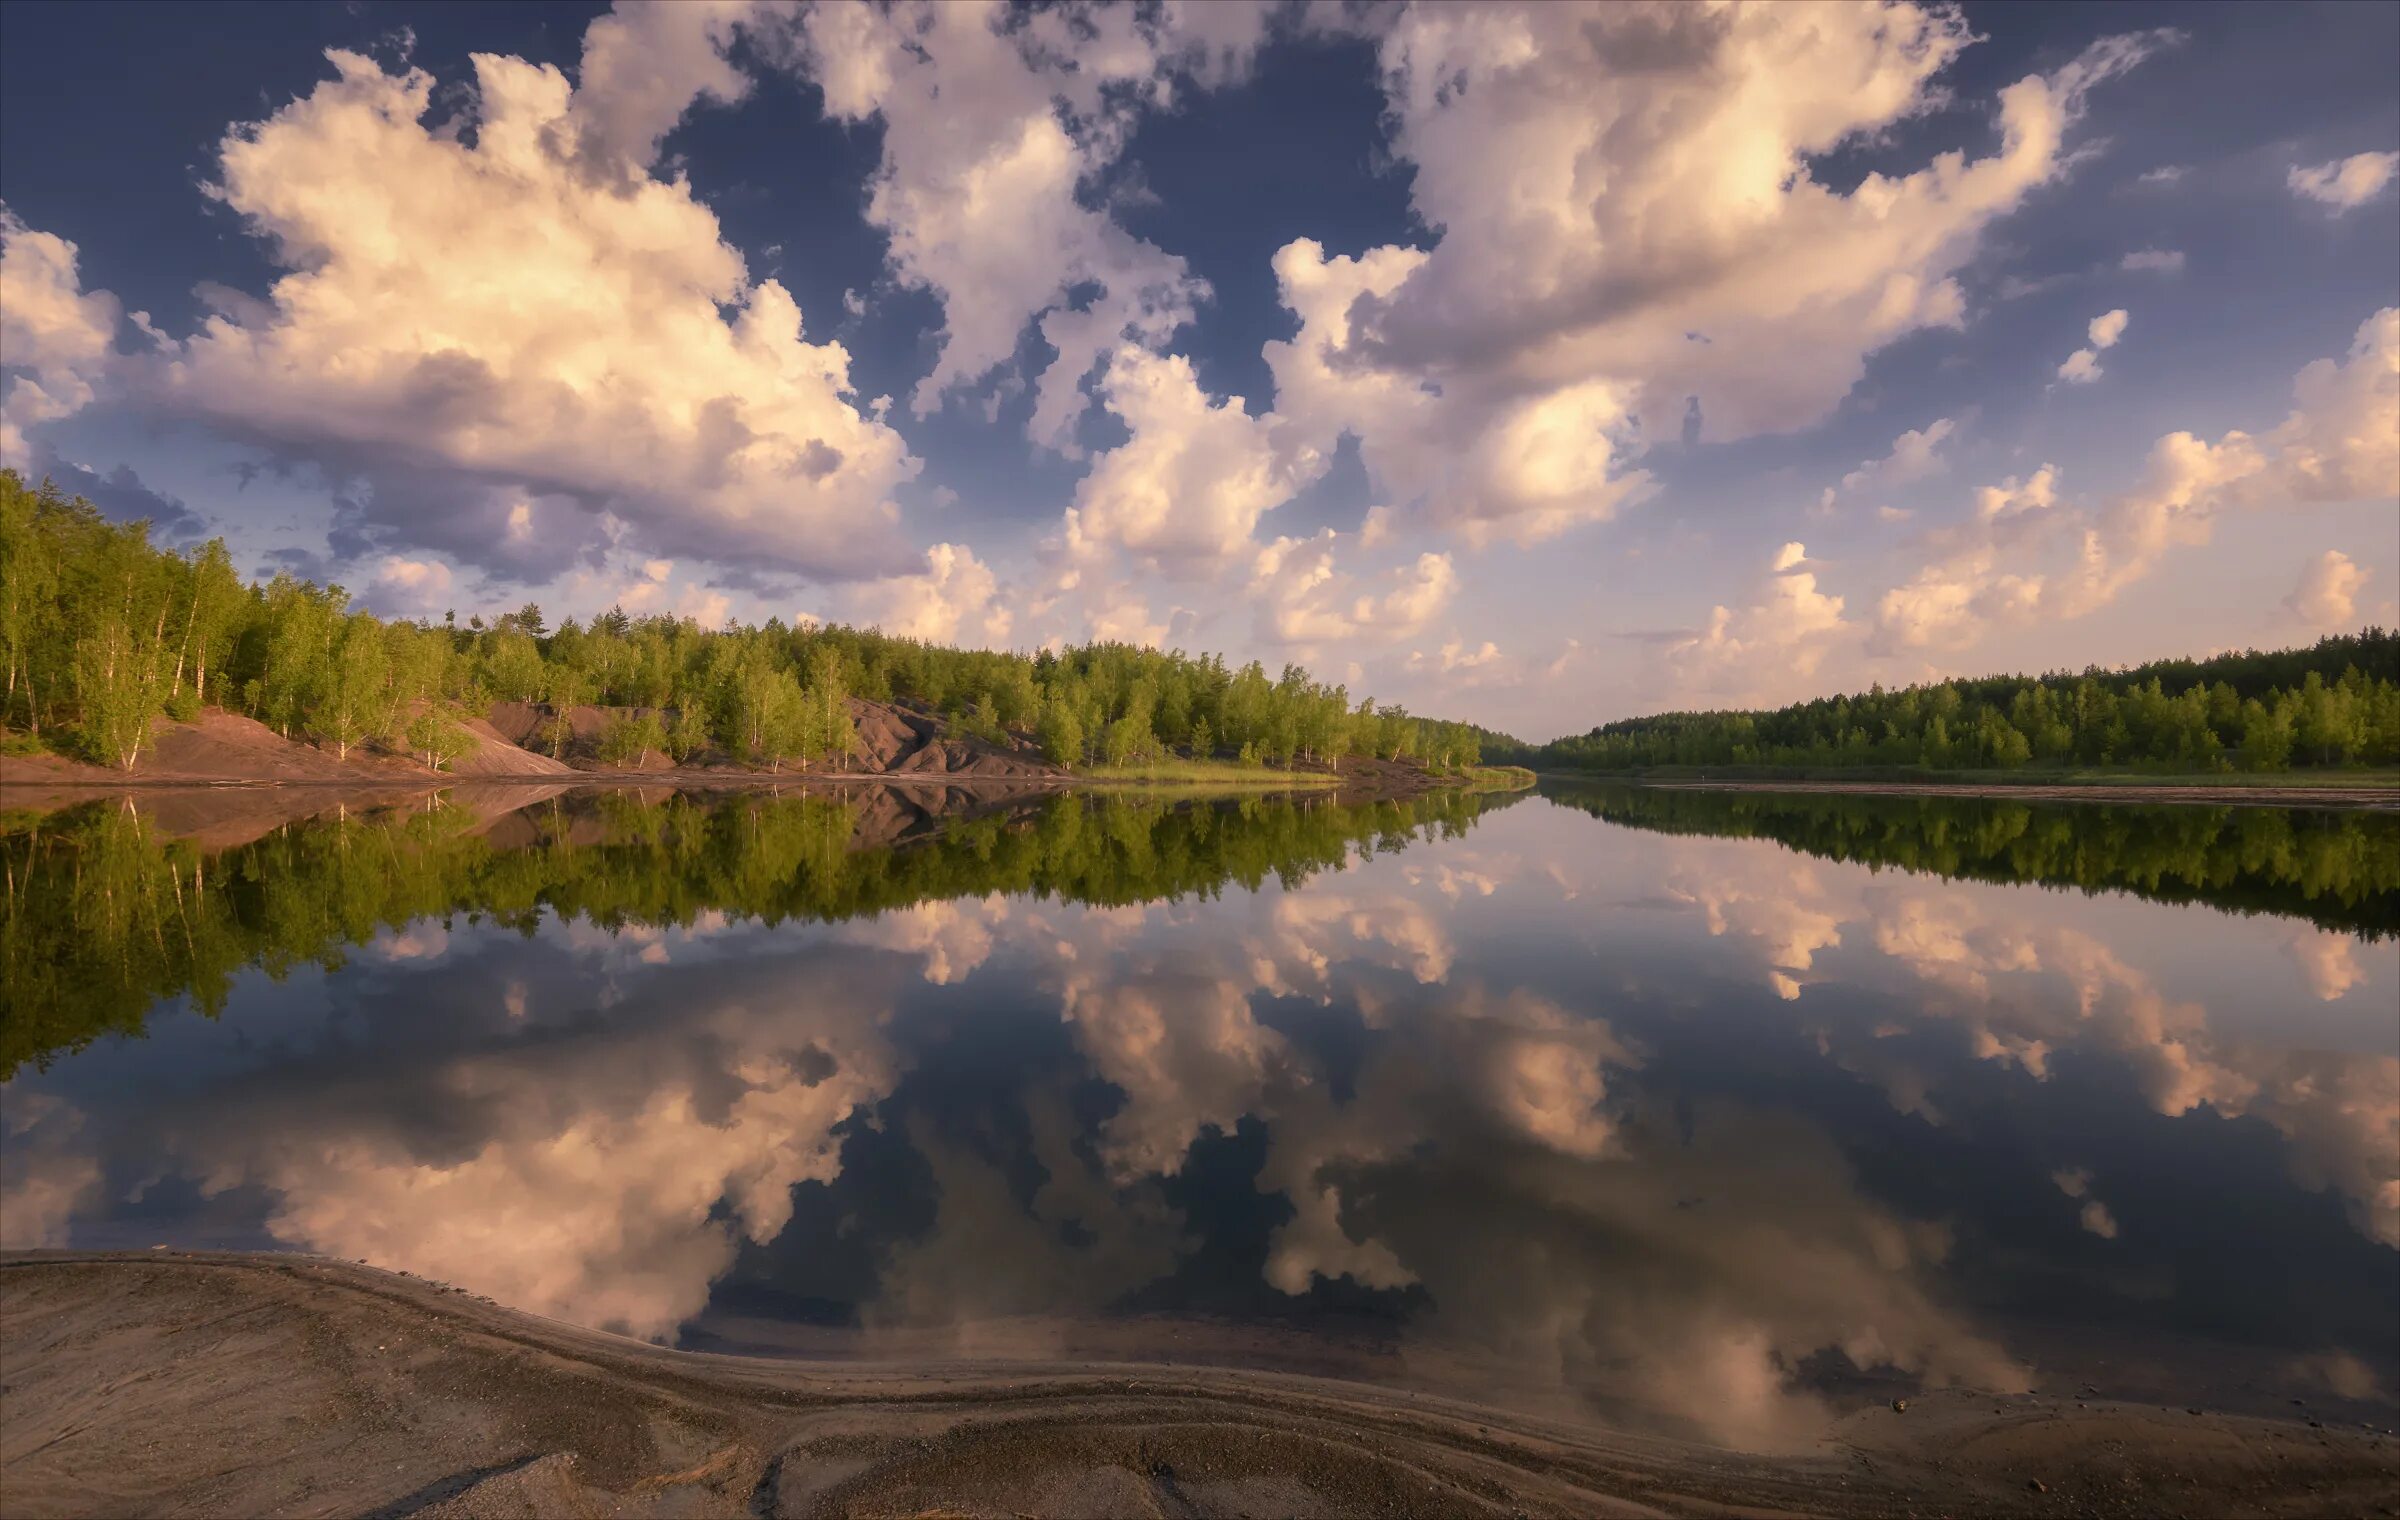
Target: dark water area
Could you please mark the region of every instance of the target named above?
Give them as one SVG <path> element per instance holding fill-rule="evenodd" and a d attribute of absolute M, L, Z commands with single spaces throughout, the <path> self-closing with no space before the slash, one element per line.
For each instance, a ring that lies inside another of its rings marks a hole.
<path fill-rule="evenodd" d="M 543 1315 L 689 1347 L 836 1356 L 1163 1359 L 1317 1368 L 1769 1448 L 1801 1443 L 1842 1409 L 1932 1386 L 2330 1413 L 2391 1423 L 2400 1351 L 2400 817 L 2362 813 L 1682 792 L 1562 783 L 1532 794 L 1364 802 L 1055 795 L 892 816 L 889 800 L 652 793 L 484 793 L 281 825 L 203 847 L 124 804 L 5 820 L 0 1245 L 293 1249 L 420 1273 Z"/>

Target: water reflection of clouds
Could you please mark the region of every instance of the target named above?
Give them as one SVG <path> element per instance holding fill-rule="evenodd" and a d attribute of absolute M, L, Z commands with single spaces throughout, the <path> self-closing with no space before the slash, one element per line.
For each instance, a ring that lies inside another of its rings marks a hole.
<path fill-rule="evenodd" d="M 2164 964 L 2190 955 L 2194 910 L 1958 882 L 1828 863 L 1746 843 L 1619 834 L 1615 868 L 1654 873 L 1715 939 L 1743 949 L 1761 980 L 1800 1010 L 1829 1059 L 1884 1088 L 1896 1108 L 1941 1124 L 1940 1077 L 1903 1056 L 1873 1047 L 1914 1024 L 1956 1028 L 1974 1056 L 2047 1081 L 2062 1053 L 2109 1058 L 2129 1072 L 2156 1113 L 2260 1117 L 2287 1138 L 2293 1175 L 2306 1187 L 2333 1187 L 2348 1200 L 2359 1229 L 2387 1245 L 2400 1246 L 2400 1056 L 2389 1053 L 2400 1033 L 2391 1016 L 2400 948 L 2364 946 L 2352 936 L 2276 922 L 2209 916 L 2209 939 L 2253 946 L 2255 963 L 2296 962 L 2306 996 L 2322 1003 L 2369 989 L 2380 996 L 2381 1049 L 2370 1031 L 2360 1048 L 2321 1049 L 2223 1031 L 2203 1002 L 2169 995 L 2136 955 Z M 1839 1015 L 1843 987 L 1898 989 L 1882 1022 L 1864 1027 Z M 2166 915 L 2177 917 L 2172 936 L 2128 932 Z M 1823 984 L 1830 1000 L 1802 999 L 1810 984 Z"/>
<path fill-rule="evenodd" d="M 719 965 L 707 978 L 661 974 L 632 988 L 600 1023 L 562 1010 L 558 1020 L 516 1035 L 521 983 L 492 988 L 491 1017 L 447 1049 L 380 1049 L 368 1060 L 305 1063 L 236 1080 L 146 1120 L 158 1148 L 197 1179 L 206 1195 L 259 1186 L 275 1199 L 265 1227 L 282 1244 L 419 1272 L 546 1315 L 662 1338 L 699 1310 L 742 1239 L 771 1240 L 791 1218 L 793 1186 L 838 1176 L 841 1121 L 891 1091 L 901 1064 L 878 1025 L 893 981 L 887 968 L 816 954 Z"/>
<path fill-rule="evenodd" d="M 1337 1283 L 1404 1303 L 1411 1354 L 1468 1355 L 1749 1448 L 1805 1444 L 1831 1416 L 1798 1369 L 1828 1355 L 1942 1384 L 2022 1388 L 2029 1367 L 1949 1293 L 1970 1196 L 1910 1204 L 1861 1180 L 1856 1141 L 1797 1095 L 1813 1072 L 1746 1088 L 1691 1065 L 1692 1028 L 1808 1053 L 1959 1146 L 1975 1084 L 2057 1081 L 2076 1060 L 2106 1063 L 2146 1115 L 2263 1119 L 2300 1185 L 2337 1191 L 2368 1238 L 2400 1246 L 2400 1057 L 2261 1037 L 2266 1022 L 2228 1028 L 2176 967 L 2201 911 L 1873 872 L 1742 842 L 1638 834 L 1522 807 L 1454 838 L 1283 887 L 1113 908 L 1003 895 L 936 900 L 827 926 L 699 915 L 686 927 L 616 929 L 546 916 L 534 939 L 423 923 L 379 936 L 358 977 L 329 980 L 350 1046 L 295 1047 L 189 1092 L 57 1095 L 20 1082 L 9 1090 L 1 1220 L 10 1245 L 65 1243 L 74 1219 L 111 1206 L 105 1143 L 166 1160 L 215 1194 L 260 1190 L 277 1241 L 441 1277 L 540 1313 L 667 1338 L 738 1268 L 851 1248 L 867 1268 L 840 1303 L 870 1330 L 952 1326 L 959 1351 L 1039 1349 L 990 1339 L 996 1322 L 1102 1312 L 1190 1268 L 1223 1223 L 1188 1183 L 1204 1152 L 1246 1136 L 1238 1189 L 1261 1208 L 1251 1287 L 1298 1302 Z M 2306 1005 L 2357 1008 L 2400 986 L 2390 946 L 2209 913 L 2206 936 L 2265 957 Z M 2030 1166 L 2026 1180 L 2089 1249 L 2128 1250 L 2143 1224 L 2121 1161 L 2098 1142 Z M 999 1026 L 1021 1062 L 959 1068 L 970 1087 L 919 1092 L 922 1063 L 982 1026 Z M 906 1149 L 922 1212 L 871 1209 L 853 1141 Z M 2293 1365 L 2325 1386 L 2377 1386 L 2375 1368 L 2337 1347 Z M 1729 977 L 1761 991 L 1735 1014 L 1716 986 Z"/>

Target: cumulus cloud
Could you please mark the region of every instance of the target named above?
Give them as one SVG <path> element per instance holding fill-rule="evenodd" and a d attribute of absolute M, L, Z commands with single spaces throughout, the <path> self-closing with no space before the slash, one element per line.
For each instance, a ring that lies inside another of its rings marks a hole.
<path fill-rule="evenodd" d="M 1867 355 L 1910 332 L 1959 322 L 1965 303 L 1952 275 L 1972 256 L 1983 228 L 2062 170 L 2064 140 L 2092 86 L 2140 61 L 2159 38 L 2109 38 L 2052 75 L 2024 78 L 2000 93 L 2000 143 L 1982 157 L 1947 151 L 1913 172 L 1871 175 L 1846 194 L 1814 179 L 1811 159 L 1915 115 L 1941 97 L 1935 79 L 1971 40 L 1963 19 L 1948 10 L 1785 6 L 1719 11 L 1492 7 L 1416 8 L 1377 20 L 1384 88 L 1419 219 L 1439 234 L 1431 249 L 1379 248 L 1351 260 L 1301 240 L 1279 252 L 1275 265 L 1300 337 L 1269 349 L 1281 411 L 1322 447 L 1350 432 L 1381 497 L 1470 539 L 1536 540 L 1609 515 L 1646 484 L 1629 460 L 1650 436 L 1674 436 L 1695 397 L 1711 438 L 1736 438 L 1806 426 L 1822 418 L 1861 375 Z"/>
<path fill-rule="evenodd" d="M 1105 406 L 1124 422 L 1131 435 L 1124 444 L 1100 454 L 1079 486 L 1062 530 L 1071 555 L 1080 560 L 1112 548 L 1169 572 L 1199 573 L 1223 566 L 1250 548 L 1259 516 L 1288 497 L 1296 479 L 1296 467 L 1277 450 L 1272 421 L 1250 417 L 1240 396 L 1213 401 L 1199 384 L 1188 358 L 1160 355 L 1129 344 L 1115 349 L 1100 390 Z"/>
<path fill-rule="evenodd" d="M 862 587 L 855 597 L 860 619 L 894 635 L 931 642 L 999 646 L 1006 641 L 1014 618 L 1011 610 L 1002 600 L 999 578 L 965 546 L 943 543 L 927 550 L 924 570 Z"/>
<path fill-rule="evenodd" d="M 2293 166 L 2287 173 L 2287 185 L 2295 195 L 2331 206 L 2337 214 L 2353 210 L 2376 198 L 2400 171 L 2400 152 L 2364 152 L 2313 166 Z"/>
<path fill-rule="evenodd" d="M 1839 496 L 1860 497 L 1918 482 L 1947 468 L 1947 460 L 1941 454 L 1942 446 L 1954 435 L 1956 425 L 1952 418 L 1940 418 L 1921 429 L 1911 429 L 1896 438 L 1886 456 L 1862 462 L 1859 467 L 1847 473 L 1837 487 L 1828 487 L 1819 505 L 1829 509 Z"/>
<path fill-rule="evenodd" d="M 2306 625 L 2323 631 L 2345 627 L 2355 620 L 2357 595 L 2370 578 L 2370 572 L 2356 565 L 2348 556 L 2336 550 L 2328 550 L 2308 563 L 2292 593 L 2285 600 L 2284 607 Z"/>
<path fill-rule="evenodd" d="M 2186 262 L 2185 254 L 2181 250 L 2144 249 L 2129 252 L 2120 259 L 2120 269 L 2131 272 L 2151 272 L 2171 274 L 2181 272 Z"/>
<path fill-rule="evenodd" d="M 588 159 L 631 180 L 640 178 L 657 158 L 661 142 L 698 99 L 729 105 L 748 95 L 752 81 L 726 58 L 741 24 L 756 24 L 775 10 L 752 0 L 678 0 L 673 4 L 626 4 L 594 20 L 584 34 L 578 78 L 577 145 Z"/>
<path fill-rule="evenodd" d="M 1080 192 L 1116 159 L 1139 106 L 1169 99 L 1179 69 L 1211 84 L 1239 78 L 1265 34 L 1266 14 L 1257 4 L 1177 5 L 1151 17 L 1127 7 L 1019 12 L 999 5 L 906 3 L 888 8 L 820 5 L 807 14 L 802 64 L 823 88 L 829 117 L 882 123 L 882 159 L 865 207 L 869 221 L 886 232 L 894 277 L 936 295 L 944 316 L 936 364 L 917 386 L 911 405 L 920 416 L 935 410 L 950 391 L 975 386 L 1011 360 L 1029 323 L 1056 355 L 1040 372 L 1029 433 L 1039 442 L 1073 455 L 1084 379 L 1121 340 L 1156 348 L 1189 319 L 1208 290 L 1179 257 L 1132 236 Z"/>
<path fill-rule="evenodd" d="M 1340 535 L 1329 528 L 1308 539 L 1279 537 L 1256 552 L 1250 588 L 1259 610 L 1259 638 L 1278 645 L 1310 646 L 1362 638 L 1395 640 L 1422 630 L 1449 605 L 1459 581 L 1450 555 L 1428 551 L 1378 577 L 1362 577 L 1335 567 Z"/>
<path fill-rule="evenodd" d="M 1490 666 L 1500 658 L 1501 652 L 1496 644 L 1488 640 L 1471 649 L 1462 640 L 1454 638 L 1444 642 L 1436 654 L 1429 656 L 1423 651 L 1412 651 L 1405 664 L 1411 672 L 1428 671 L 1446 674 L 1463 671 L 1474 671 Z"/>
<path fill-rule="evenodd" d="M 2387 308 L 2361 323 L 2345 360 L 2318 359 L 2295 377 L 2295 405 L 2282 424 L 2259 437 L 2233 430 L 2212 443 L 2182 431 L 2154 443 L 2139 483 L 2094 514 L 2061 507 L 2053 469 L 1979 493 L 1976 517 L 1933 539 L 1935 559 L 1881 599 L 1875 642 L 1882 648 L 1960 647 L 1978 640 L 1991 626 L 2085 616 L 2145 577 L 2175 545 L 2207 541 L 2216 516 L 2229 509 L 2400 499 L 2400 308 Z M 2329 611 L 2357 583 L 2320 563 L 2313 572 L 2327 577 L 2320 609 Z M 2073 550 L 2065 568 L 2048 569 L 2044 552 L 2062 538 Z"/>
<path fill-rule="evenodd" d="M 2046 465 L 2021 481 L 2015 477 L 1977 492 L 1975 515 L 1966 525 L 1932 540 L 1948 552 L 1905 583 L 1887 591 L 1878 603 L 1877 646 L 1917 648 L 1951 646 L 1971 642 L 1988 623 L 2025 617 L 2040 598 L 2042 580 L 2000 569 L 2002 552 L 2048 524 L 2058 504 L 2056 468 Z"/>
<path fill-rule="evenodd" d="M 1738 609 L 1716 605 L 1705 629 L 1668 645 L 1668 658 L 1689 679 L 1707 689 L 1749 692 L 1761 690 L 1767 678 L 1813 674 L 1835 641 L 1856 631 L 1856 625 L 1843 618 L 1844 599 L 1821 591 L 1802 544 L 1786 543 L 1773 558 L 1768 576 L 1755 601 Z"/>
<path fill-rule="evenodd" d="M 1148 604 L 1129 588 L 1117 587 L 1085 612 L 1084 629 L 1087 640 L 1097 642 L 1114 642 L 1149 648 L 1162 648 L 1168 635 L 1168 626 L 1153 619 Z"/>
<path fill-rule="evenodd" d="M 24 429 L 72 414 L 91 402 L 110 365 L 120 316 L 117 300 L 106 292 L 85 292 L 81 286 L 76 243 L 33 229 L 0 205 L 0 374 L 5 374 L 5 391 L 0 393 L 0 464 L 28 470 L 33 454 Z"/>
<path fill-rule="evenodd" d="M 602 18 L 587 41 L 581 88 L 550 66 L 479 54 L 468 115 L 431 120 L 436 81 L 421 68 L 391 73 L 357 53 L 329 52 L 335 76 L 265 119 L 227 134 L 209 193 L 237 213 L 288 271 L 261 300 L 228 301 L 164 358 L 153 385 L 174 408 L 368 481 L 359 528 L 393 548 L 413 544 L 470 556 L 503 541 L 492 520 L 530 495 L 596 514 L 651 552 L 752 559 L 835 577 L 891 570 L 901 558 L 889 493 L 917 469 L 900 438 L 852 394 L 846 350 L 803 340 L 800 310 L 778 281 L 754 279 L 686 181 L 654 172 L 658 140 L 696 97 L 738 95 L 738 81 L 716 55 L 739 8 L 679 6 Z"/>
<path fill-rule="evenodd" d="M 455 579 L 449 566 L 438 560 L 387 555 L 374 562 L 366 602 L 380 610 L 406 616 L 421 616 L 446 607 Z"/>
<path fill-rule="evenodd" d="M 2097 355 L 2120 341 L 2129 321 L 2128 313 L 2122 309 L 2115 309 L 2093 319 L 2087 328 L 2088 346 L 2078 350 L 2059 366 L 2057 373 L 2060 380 L 2070 384 L 2088 384 L 2100 378 L 2102 372 Z"/>

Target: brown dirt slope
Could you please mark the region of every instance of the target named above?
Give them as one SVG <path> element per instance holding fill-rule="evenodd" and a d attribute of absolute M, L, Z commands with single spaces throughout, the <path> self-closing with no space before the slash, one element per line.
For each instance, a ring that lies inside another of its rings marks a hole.
<path fill-rule="evenodd" d="M 1959 1392 L 1856 1415 L 1807 1455 L 1765 1458 L 1320 1377 L 1122 1362 L 807 1363 L 669 1351 L 503 1310 L 440 1286 L 317 1257 L 38 1254 L 0 1258 L 0 1475 L 10 1516 L 352 1514 L 469 1517 L 572 1515 L 1888 1515 L 2387 1514 L 2400 1472 L 2388 1437 L 2300 1424 L 2119 1405 L 2011 1407 Z"/>
<path fill-rule="evenodd" d="M 453 760 L 447 773 L 467 777 L 502 777 L 573 776 L 573 768 L 550 756 L 524 748 L 485 719 L 466 718 L 458 724 L 475 742 L 475 747 Z"/>
<path fill-rule="evenodd" d="M 1024 743 L 1003 747 L 949 732 L 941 718 L 906 706 L 853 698 L 849 704 L 859 745 L 847 766 L 816 765 L 803 772 L 991 780 L 1030 780 L 1060 776 Z M 572 735 L 565 748 L 565 760 L 573 769 L 607 774 L 665 772 L 677 769 L 668 757 L 655 753 L 643 764 L 604 762 L 597 756 L 600 737 L 614 720 L 642 709 L 578 705 L 567 712 Z M 546 754 L 549 742 L 543 734 L 554 710 L 546 704 L 504 702 L 492 704 L 488 721 L 492 731 L 508 743 Z M 741 770 L 726 755 L 713 753 L 699 757 L 698 770 Z"/>
<path fill-rule="evenodd" d="M 437 774 L 413 758 L 368 745 L 352 746 L 347 756 L 284 737 L 253 719 L 211 708 L 189 723 L 157 719 L 151 744 L 130 772 L 70 760 L 54 755 L 0 756 L 0 781 L 12 794 L 62 788 L 111 788 L 134 784 L 146 786 L 207 786 L 237 783 L 327 784 L 354 783 L 368 786 L 431 779 Z M 462 723 L 475 745 L 442 775 L 527 777 L 571 773 L 568 766 L 517 747 L 488 724 L 470 719 Z"/>
<path fill-rule="evenodd" d="M 1432 773 L 1412 761 L 1392 761 L 1368 756 L 1348 755 L 1338 760 L 1333 767 L 1339 791 L 1346 794 L 1365 794 L 1379 799 L 1411 796 L 1443 789 L 1456 783 Z"/>

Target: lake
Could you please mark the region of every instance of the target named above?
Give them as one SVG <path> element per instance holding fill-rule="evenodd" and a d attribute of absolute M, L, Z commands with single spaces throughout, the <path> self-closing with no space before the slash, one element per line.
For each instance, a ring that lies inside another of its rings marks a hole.
<path fill-rule="evenodd" d="M 1074 1355 L 1327 1371 L 1776 1451 L 1802 1445 L 1842 1410 L 1939 1386 L 2287 1413 L 2289 1402 L 2390 1424 L 2400 1353 L 2400 815 L 1711 792 L 1546 782 L 1540 792 L 1346 804 L 1324 796 L 1223 801 L 1059 794 L 995 801 L 527 790 L 474 793 L 175 841 L 165 813 L 109 803 L 7 825 L 0 1228 L 9 1247 L 276 1249 L 325 1253 L 443 1280 L 522 1310 L 685 1347 L 837 1357 Z"/>

